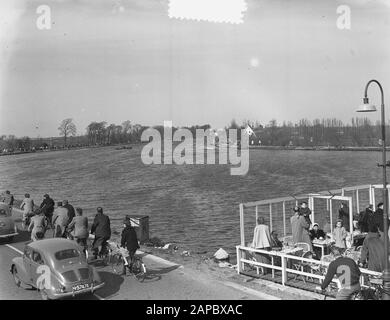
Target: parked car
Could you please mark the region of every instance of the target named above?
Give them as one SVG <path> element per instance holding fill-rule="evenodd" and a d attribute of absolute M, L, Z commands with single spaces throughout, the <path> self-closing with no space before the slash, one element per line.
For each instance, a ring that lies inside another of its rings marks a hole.
<path fill-rule="evenodd" d="M 23 284 L 38 289 L 43 300 L 71 297 L 82 294 L 93 294 L 94 291 L 104 286 L 104 284 L 95 268 L 88 264 L 82 248 L 74 241 L 62 238 L 52 238 L 31 242 L 25 246 L 23 257 L 17 257 L 12 260 L 11 271 L 16 285 L 19 287 Z M 39 286 L 43 273 L 49 274 L 48 283 L 44 283 L 44 288 Z"/>
<path fill-rule="evenodd" d="M 7 239 L 8 241 L 12 241 L 13 237 L 18 234 L 18 231 L 15 223 L 12 217 L 12 213 L 10 208 L 7 204 L 0 202 L 0 209 L 2 209 L 5 211 L 5 215 L 0 213 L 0 239 Z"/>

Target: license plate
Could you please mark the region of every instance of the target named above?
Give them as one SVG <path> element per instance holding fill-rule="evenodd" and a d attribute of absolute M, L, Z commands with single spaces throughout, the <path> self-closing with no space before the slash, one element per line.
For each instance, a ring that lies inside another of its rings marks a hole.
<path fill-rule="evenodd" d="M 73 292 L 74 291 L 78 291 L 90 288 L 91 286 L 91 284 L 78 284 L 80 285 L 76 285 L 72 287 Z"/>

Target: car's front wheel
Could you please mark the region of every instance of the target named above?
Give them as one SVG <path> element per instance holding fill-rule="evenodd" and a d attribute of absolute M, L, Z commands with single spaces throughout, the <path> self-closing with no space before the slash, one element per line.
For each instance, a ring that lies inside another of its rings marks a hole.
<path fill-rule="evenodd" d="M 13 278 L 15 283 L 17 287 L 20 287 L 21 285 L 21 281 L 18 275 L 17 269 L 16 266 L 13 266 L 12 271 Z"/>

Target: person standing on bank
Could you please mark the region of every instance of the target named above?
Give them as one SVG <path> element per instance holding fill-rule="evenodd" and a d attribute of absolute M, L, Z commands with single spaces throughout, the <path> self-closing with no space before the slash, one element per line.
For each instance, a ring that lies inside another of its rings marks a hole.
<path fill-rule="evenodd" d="M 131 222 L 129 218 L 127 217 L 123 220 L 124 228 L 121 235 L 121 246 L 122 248 L 126 248 L 128 252 L 128 258 L 127 258 L 129 270 L 131 272 L 134 259 L 134 256 L 139 246 L 135 229 L 131 226 Z M 122 275 L 126 276 L 126 265 L 124 265 L 123 268 Z"/>

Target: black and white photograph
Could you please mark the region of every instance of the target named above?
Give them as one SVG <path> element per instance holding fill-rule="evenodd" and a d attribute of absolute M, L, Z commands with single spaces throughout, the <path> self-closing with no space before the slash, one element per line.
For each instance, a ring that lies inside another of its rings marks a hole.
<path fill-rule="evenodd" d="M 0 0 L 0 300 L 96 300 L 121 300 L 144 301 L 138 311 L 147 319 L 246 316 L 249 301 L 316 300 L 320 305 L 332 300 L 390 300 L 389 229 L 390 113 L 390 0 Z"/>

